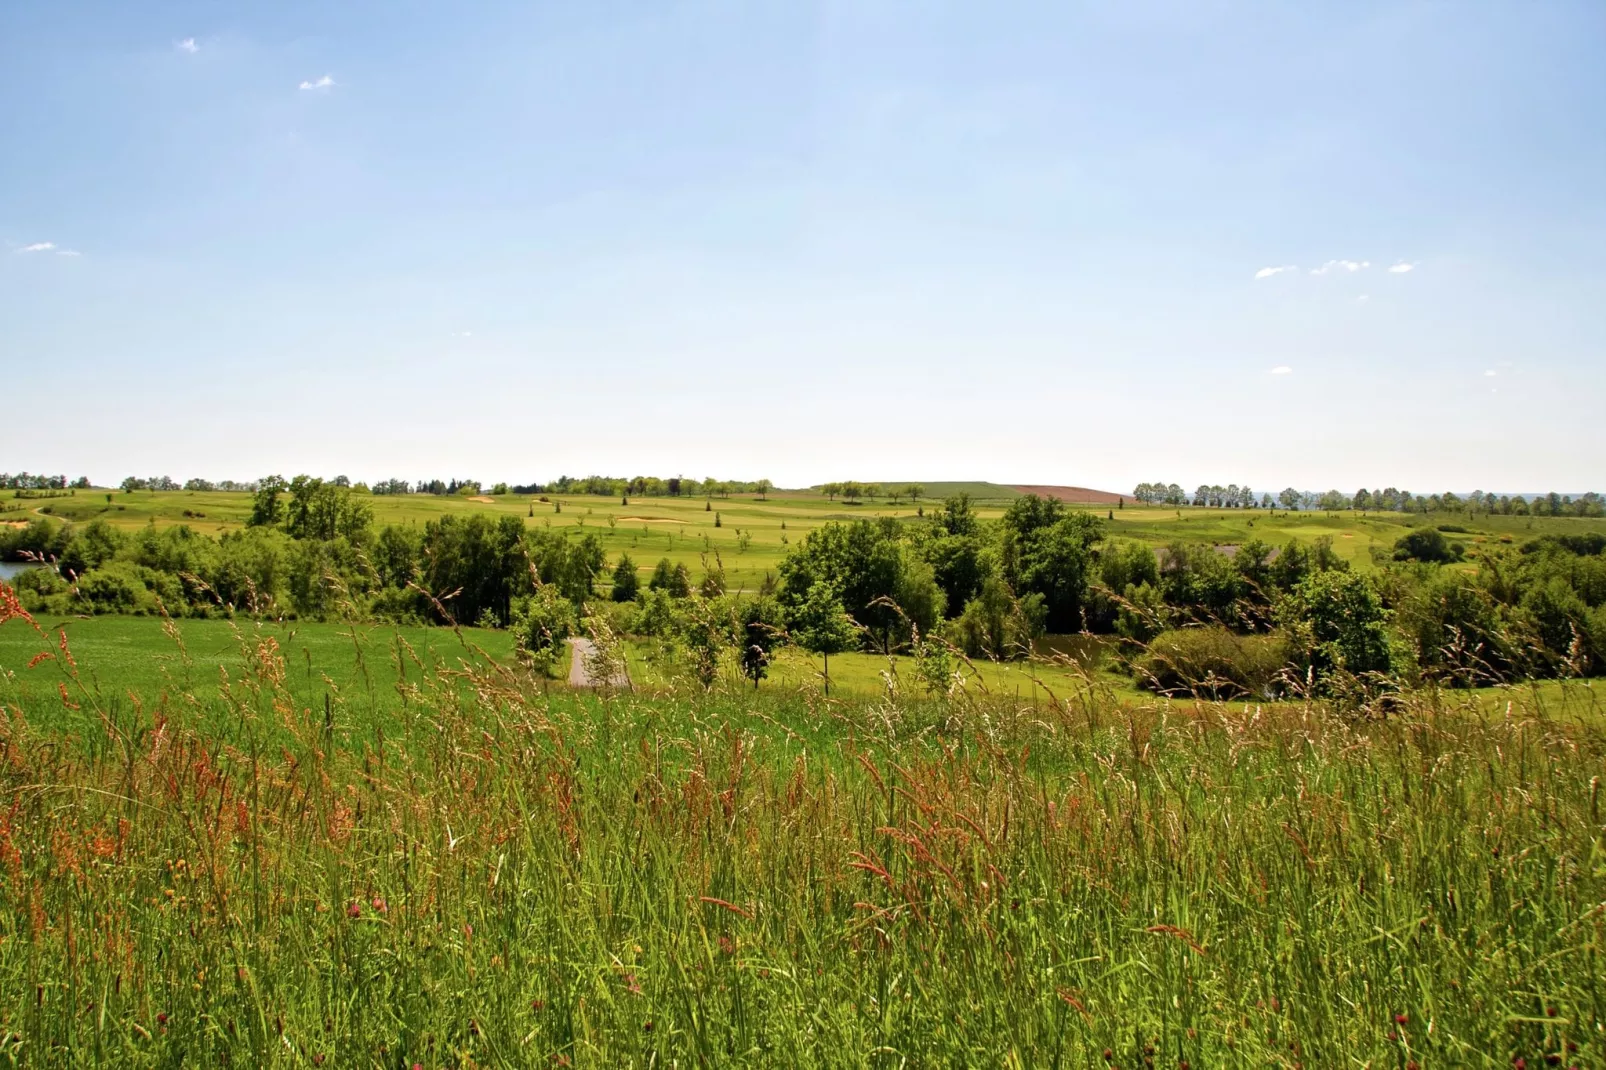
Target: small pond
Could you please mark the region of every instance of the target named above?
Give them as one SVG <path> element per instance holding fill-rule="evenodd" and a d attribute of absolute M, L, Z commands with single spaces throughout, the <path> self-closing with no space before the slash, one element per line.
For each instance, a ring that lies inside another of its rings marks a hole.
<path fill-rule="evenodd" d="M 14 576 L 24 571 L 38 566 L 30 562 L 14 562 L 0 561 L 0 581 L 8 581 Z"/>

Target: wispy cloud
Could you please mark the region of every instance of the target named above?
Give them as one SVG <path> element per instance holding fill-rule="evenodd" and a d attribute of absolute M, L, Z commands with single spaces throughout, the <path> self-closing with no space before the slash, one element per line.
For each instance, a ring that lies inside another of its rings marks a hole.
<path fill-rule="evenodd" d="M 82 255 L 79 251 L 70 249 L 61 249 L 56 251 L 58 256 L 71 257 L 79 257 Z"/>
<path fill-rule="evenodd" d="M 1485 377 L 1495 377 L 1497 374 L 1496 370 L 1487 370 L 1484 374 Z"/>
<path fill-rule="evenodd" d="M 22 246 L 18 251 L 24 253 L 47 252 L 54 250 L 56 247 L 54 242 L 44 241 Z"/>
<path fill-rule="evenodd" d="M 1283 376 L 1292 374 L 1293 369 L 1289 366 L 1284 365 L 1271 368 L 1268 374 L 1275 376 Z"/>
<path fill-rule="evenodd" d="M 1271 277 L 1281 273 L 1288 272 L 1297 271 L 1297 266 L 1293 265 L 1282 265 L 1284 266 L 1266 267 L 1261 269 L 1256 272 L 1254 278 L 1259 280 Z"/>
<path fill-rule="evenodd" d="M 196 54 L 201 48 L 194 37 L 188 37 L 176 43 L 175 48 L 180 51 L 190 54 Z"/>
<path fill-rule="evenodd" d="M 1407 273 L 1413 270 L 1416 265 L 1414 262 L 1410 262 L 1400 261 L 1388 268 L 1388 272 L 1398 274 Z"/>
<path fill-rule="evenodd" d="M 321 90 L 331 88 L 336 84 L 330 75 L 326 74 L 315 80 L 305 80 L 299 84 L 299 89 L 304 90 Z"/>
<path fill-rule="evenodd" d="M 1351 273 L 1370 267 L 1370 261 L 1339 260 L 1330 260 L 1318 268 L 1312 269 L 1310 273 L 1314 275 L 1323 275 L 1333 271 L 1340 270 Z"/>
<path fill-rule="evenodd" d="M 1366 303 L 1370 301 L 1369 295 L 1363 294 L 1358 296 L 1357 301 L 1359 303 Z"/>

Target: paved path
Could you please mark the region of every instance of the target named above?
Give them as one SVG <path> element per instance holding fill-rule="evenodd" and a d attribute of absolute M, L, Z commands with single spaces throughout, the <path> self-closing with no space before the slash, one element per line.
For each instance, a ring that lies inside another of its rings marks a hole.
<path fill-rule="evenodd" d="M 594 679 L 588 667 L 588 660 L 594 653 L 594 644 L 587 638 L 571 638 L 569 642 L 572 649 L 571 665 L 568 680 L 570 686 L 580 688 L 590 688 L 599 686 L 599 682 Z M 628 674 L 621 667 L 621 672 L 607 684 L 615 689 L 628 689 L 630 685 Z"/>

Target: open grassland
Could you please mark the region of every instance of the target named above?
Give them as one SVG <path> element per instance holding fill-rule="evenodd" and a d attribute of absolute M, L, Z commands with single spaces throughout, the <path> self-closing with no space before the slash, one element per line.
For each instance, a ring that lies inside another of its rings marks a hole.
<path fill-rule="evenodd" d="M 719 498 L 636 497 L 629 500 L 591 495 L 507 496 L 490 500 L 416 494 L 365 496 L 376 523 L 419 526 L 449 514 L 513 515 L 523 518 L 527 526 L 591 532 L 601 540 L 611 563 L 628 553 L 644 576 L 665 556 L 700 576 L 705 563 L 721 562 L 732 590 L 754 590 L 778 567 L 788 548 L 825 522 L 883 517 L 909 521 L 940 506 L 939 493 L 977 491 L 976 515 L 985 521 L 998 518 L 1018 491 L 991 484 L 931 484 L 920 502 L 877 500 L 852 504 L 810 492 L 775 491 L 763 498 L 748 494 Z M 1307 543 L 1329 536 L 1338 555 L 1362 569 L 1372 568 L 1372 550 L 1386 551 L 1412 526 L 1446 524 L 1468 529 L 1452 536 L 1468 546 L 1524 540 L 1540 534 L 1606 530 L 1606 519 L 1437 514 L 1293 512 L 1128 505 L 1123 508 L 1094 508 L 1111 536 L 1138 540 L 1159 547 L 1176 540 L 1234 547 L 1256 538 L 1277 547 L 1293 538 Z M 7 519 L 33 519 L 38 513 L 80 523 L 99 518 L 124 529 L 183 524 L 210 535 L 242 529 L 250 514 L 251 496 L 245 493 L 84 491 L 44 501 L 1 499 L 5 504 L 28 507 L 4 514 Z"/>
<path fill-rule="evenodd" d="M 294 621 L 162 620 L 157 618 L 108 615 L 96 617 L 45 617 L 37 622 L 52 635 L 63 635 L 82 666 L 79 679 L 95 700 L 77 711 L 61 703 L 53 661 L 26 667 L 39 648 L 38 633 L 18 620 L 0 627 L 0 702 L 36 711 L 42 728 L 77 735 L 102 728 L 96 708 L 163 704 L 185 695 L 204 706 L 223 698 L 234 681 L 232 670 L 267 649 L 283 659 L 288 670 L 284 685 L 302 709 L 328 711 L 331 725 L 346 736 L 396 727 L 414 686 L 425 677 L 463 681 L 460 698 L 472 702 L 474 674 L 519 672 L 512 635 L 505 630 Z M 1042 640 L 1033 660 L 1000 662 L 977 659 L 960 664 L 956 696 L 1041 709 L 1062 702 L 1161 710 L 1197 709 L 1194 699 L 1171 700 L 1138 688 L 1129 675 L 1116 669 L 1098 637 L 1078 636 Z M 1437 701 L 1463 712 L 1503 718 L 1512 708 L 1540 711 L 1550 719 L 1606 724 L 1606 693 L 1596 680 L 1550 680 L 1443 693 Z M 910 657 L 852 652 L 829 658 L 830 695 L 857 700 L 919 700 L 930 697 Z M 623 642 L 632 687 L 648 697 L 697 692 L 685 651 L 640 638 Z M 789 645 L 779 649 L 757 691 L 765 698 L 824 699 L 825 661 Z M 552 666 L 550 679 L 529 678 L 524 685 L 550 692 L 566 689 L 567 655 Z M 728 654 L 721 685 L 738 691 L 752 688 Z M 1267 703 L 1262 708 L 1300 708 L 1298 702 Z"/>
<path fill-rule="evenodd" d="M 965 692 L 952 700 L 837 700 L 781 689 L 593 695 L 550 689 L 449 646 L 387 682 L 404 707 L 398 724 L 358 703 L 326 707 L 301 659 L 337 658 L 339 634 L 205 642 L 185 623 L 185 646 L 210 659 L 189 687 L 172 662 L 143 702 L 107 702 L 118 678 L 142 671 L 132 658 L 99 666 L 88 628 L 62 639 L 20 617 L 1 625 L 0 665 L 46 684 L 0 691 L 0 1053 L 19 1064 L 372 1066 L 657 1065 L 1485 1066 L 1606 1064 L 1606 831 L 1599 798 L 1606 746 L 1599 724 L 1559 719 L 1515 690 L 1500 716 L 1470 715 L 1430 696 L 1409 696 L 1388 721 L 1362 721 L 1319 705 L 1118 704 L 1092 691 L 1058 702 Z M 369 637 L 368 672 L 394 644 Z"/>

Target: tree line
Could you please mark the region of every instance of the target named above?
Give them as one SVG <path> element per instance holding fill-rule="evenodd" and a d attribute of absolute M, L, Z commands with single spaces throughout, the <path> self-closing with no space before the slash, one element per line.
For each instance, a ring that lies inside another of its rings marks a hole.
<path fill-rule="evenodd" d="M 1319 493 L 1287 487 L 1274 496 L 1264 492 L 1258 499 L 1248 486 L 1199 485 L 1191 495 L 1176 483 L 1155 483 L 1138 483 L 1132 497 L 1143 504 L 1224 508 L 1281 508 L 1287 511 L 1342 511 L 1428 513 L 1444 512 L 1491 515 L 1600 517 L 1606 514 L 1606 498 L 1596 491 L 1574 497 L 1554 492 L 1541 495 L 1498 495 L 1477 490 L 1463 497 L 1451 492 L 1419 496 L 1393 487 L 1374 489 L 1362 488 L 1350 495 L 1335 489 Z"/>
<path fill-rule="evenodd" d="M 65 475 L 32 474 L 25 471 L 13 474 L 0 472 L 0 489 L 23 490 L 59 490 L 88 488 L 90 484 L 87 477 L 80 477 L 70 482 Z"/>

